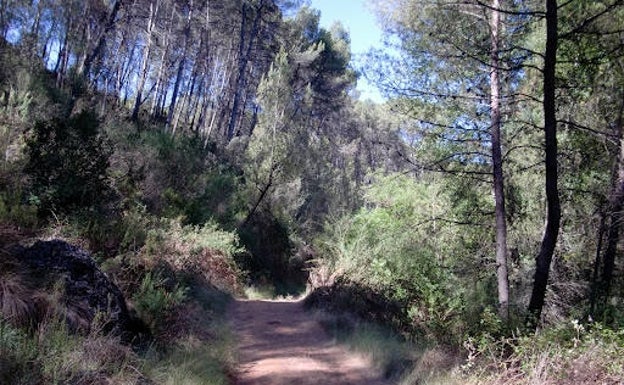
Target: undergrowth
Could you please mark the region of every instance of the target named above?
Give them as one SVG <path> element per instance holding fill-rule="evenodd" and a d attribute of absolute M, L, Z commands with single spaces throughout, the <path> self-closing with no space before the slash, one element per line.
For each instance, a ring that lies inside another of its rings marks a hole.
<path fill-rule="evenodd" d="M 469 340 L 464 344 L 469 354 L 463 369 L 472 383 L 511 384 L 559 384 L 563 385 L 586 384 L 621 384 L 624 380 L 624 331 L 606 328 L 599 324 L 584 325 L 575 320 L 545 329 L 534 335 L 495 339 L 486 335 L 478 340 Z"/>
<path fill-rule="evenodd" d="M 583 325 L 574 320 L 564 325 L 547 328 L 536 334 L 511 337 L 493 337 L 488 334 L 466 340 L 461 350 L 438 344 L 420 341 L 409 341 L 386 326 L 359 318 L 349 313 L 331 313 L 317 310 L 314 316 L 336 342 L 369 358 L 376 369 L 383 373 L 384 377 L 399 385 L 606 385 L 618 385 L 624 383 L 624 331 L 605 328 L 599 324 Z"/>
<path fill-rule="evenodd" d="M 224 315 L 232 294 L 240 292 L 242 275 L 233 261 L 234 254 L 245 251 L 238 245 L 236 235 L 219 229 L 216 225 L 186 226 L 175 220 L 166 219 L 158 220 L 143 215 L 141 222 L 147 226 L 144 237 L 134 238 L 133 247 L 112 258 L 102 258 L 102 268 L 118 285 L 123 292 L 130 308 L 149 328 L 150 337 L 132 345 L 122 342 L 120 337 L 107 334 L 95 321 L 86 333 L 78 333 L 67 326 L 62 295 L 49 294 L 46 288 L 38 287 L 35 278 L 15 264 L 2 261 L 0 274 L 0 384 L 33 385 L 48 384 L 57 385 L 177 384 L 220 385 L 229 384 L 235 363 L 233 340 L 226 327 Z M 59 238 L 65 235 L 83 245 L 88 244 L 74 226 L 67 226 L 62 223 L 49 231 Z M 32 298 L 44 299 L 48 309 L 59 309 L 53 312 L 40 308 L 43 300 L 33 303 Z"/>
<path fill-rule="evenodd" d="M 4 384 L 26 385 L 47 384 L 104 384 L 106 380 L 113 384 L 138 383 L 143 376 L 137 369 L 141 363 L 139 356 L 128 346 L 121 344 L 116 337 L 103 335 L 100 331 L 93 331 L 85 336 L 70 333 L 64 322 L 58 319 L 52 319 L 30 332 L 11 325 L 5 320 L 0 320 L 0 382 Z"/>

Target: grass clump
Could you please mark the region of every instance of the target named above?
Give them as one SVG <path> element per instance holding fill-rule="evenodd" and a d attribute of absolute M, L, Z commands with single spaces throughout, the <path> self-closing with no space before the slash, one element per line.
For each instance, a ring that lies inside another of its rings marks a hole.
<path fill-rule="evenodd" d="M 241 252 L 236 235 L 222 230 L 214 224 L 199 226 L 184 226 L 178 220 L 158 219 L 138 211 L 132 215 L 132 222 L 143 224 L 143 236 L 131 236 L 133 245 L 113 258 L 99 257 L 103 262 L 102 268 L 123 292 L 129 307 L 147 328 L 133 346 L 113 335 L 107 335 L 97 322 L 80 330 L 67 326 L 68 315 L 62 298 L 53 287 L 37 287 L 38 278 L 6 261 L 0 262 L 0 384 L 35 385 L 45 384 L 60 385 L 105 384 L 109 385 L 152 384 L 228 384 L 235 361 L 233 340 L 226 331 L 224 316 L 231 294 L 240 291 L 241 274 L 233 260 L 234 254 Z M 59 226 L 56 235 L 61 237 L 68 232 L 72 239 L 83 239 L 75 226 Z"/>
<path fill-rule="evenodd" d="M 234 348 L 235 343 L 225 320 L 225 310 L 232 297 L 200 280 L 189 282 L 186 302 L 176 308 L 175 316 L 167 320 L 174 326 L 169 329 L 168 345 L 158 350 L 153 350 L 148 354 L 149 358 L 145 363 L 144 370 L 155 383 L 166 385 L 223 385 L 230 384 L 234 367 L 236 363 Z"/>
<path fill-rule="evenodd" d="M 252 300 L 274 299 L 277 296 L 275 286 L 268 284 L 256 284 L 245 287 L 244 292 L 246 298 Z"/>
<path fill-rule="evenodd" d="M 534 384 L 559 384 L 563 385 L 584 384 L 618 384 L 624 382 L 624 331 L 605 328 L 601 324 L 584 325 L 575 320 L 567 323 L 546 329 L 536 334 L 506 339 L 483 338 L 479 341 L 469 340 L 466 344 L 468 358 L 463 368 L 471 383 L 511 384 L 527 385 Z"/>
<path fill-rule="evenodd" d="M 201 341 L 195 336 L 189 336 L 184 340 L 180 341 L 162 357 L 149 363 L 147 370 L 152 378 L 159 384 L 168 385 L 225 385 L 230 384 L 233 371 L 223 369 L 226 368 L 233 368 L 235 364 L 232 351 L 233 341 L 222 327 L 212 332 L 222 332 L 219 337 L 212 340 L 210 344 Z"/>
<path fill-rule="evenodd" d="M 138 383 L 143 376 L 136 370 L 140 363 L 139 357 L 129 347 L 124 345 L 115 337 L 103 335 L 99 332 L 92 332 L 88 335 L 82 336 L 70 333 L 64 322 L 58 319 L 53 319 L 31 332 L 11 325 L 4 321 L 0 321 L 0 382 L 4 384 L 25 385 L 48 384 L 109 384 Z"/>
<path fill-rule="evenodd" d="M 156 329 L 160 325 L 164 323 L 167 318 L 171 316 L 172 311 L 186 300 L 188 289 L 176 283 L 169 289 L 167 279 L 160 277 L 158 273 L 148 272 L 143 278 L 138 291 L 133 297 L 133 301 L 135 308 L 142 319 L 146 321 L 152 330 Z"/>
<path fill-rule="evenodd" d="M 239 244 L 238 238 L 235 233 L 225 231 L 221 229 L 214 223 L 208 223 L 202 226 L 182 225 L 179 220 L 162 219 L 154 228 L 148 231 L 146 240 L 141 252 L 146 259 L 166 262 L 175 271 L 198 275 L 206 281 L 224 291 L 233 293 L 241 291 L 241 281 L 242 273 L 235 262 L 234 257 L 244 253 L 244 249 Z"/>

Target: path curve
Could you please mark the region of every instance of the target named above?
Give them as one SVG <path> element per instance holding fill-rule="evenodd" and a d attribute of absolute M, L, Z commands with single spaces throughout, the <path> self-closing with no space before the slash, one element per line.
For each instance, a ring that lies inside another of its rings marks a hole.
<path fill-rule="evenodd" d="M 371 367 L 370 362 L 361 356 L 347 350 L 342 346 L 338 345 L 325 332 L 313 316 L 305 312 L 301 301 L 273 301 L 239 300 L 232 305 L 230 320 L 233 330 L 238 340 L 239 354 L 239 369 L 237 385 L 354 385 L 358 384 L 375 385 L 386 385 L 390 384 L 380 378 Z"/>

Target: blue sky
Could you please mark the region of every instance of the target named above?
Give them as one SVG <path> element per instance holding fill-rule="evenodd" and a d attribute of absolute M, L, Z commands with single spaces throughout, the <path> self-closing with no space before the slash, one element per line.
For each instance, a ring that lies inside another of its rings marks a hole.
<path fill-rule="evenodd" d="M 322 27 L 328 28 L 337 21 L 341 22 L 350 32 L 351 42 L 351 49 L 353 54 L 354 66 L 358 67 L 358 59 L 372 47 L 382 47 L 382 33 L 377 21 L 368 4 L 368 0 L 311 0 L 311 7 L 321 11 L 321 18 L 320 23 Z M 381 101 L 382 97 L 374 86 L 370 84 L 362 77 L 358 81 L 358 89 L 362 94 L 363 99 L 371 99 L 374 101 Z"/>

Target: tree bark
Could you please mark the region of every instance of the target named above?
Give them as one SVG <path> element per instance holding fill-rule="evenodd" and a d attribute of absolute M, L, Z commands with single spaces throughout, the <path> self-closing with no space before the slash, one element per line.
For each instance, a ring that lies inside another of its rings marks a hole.
<path fill-rule="evenodd" d="M 560 224 L 561 210 L 558 190 L 557 129 L 555 89 L 556 64 L 558 41 L 558 29 L 557 0 L 546 0 L 546 46 L 544 58 L 543 83 L 544 93 L 543 98 L 545 145 L 545 168 L 546 172 L 545 185 L 547 204 L 547 212 L 546 225 L 539 253 L 536 259 L 536 268 L 532 293 L 528 308 L 529 314 L 528 325 L 535 329 L 539 324 L 544 303 L 552 257 L 556 246 Z"/>
<path fill-rule="evenodd" d="M 251 52 L 259 31 L 260 23 L 264 5 L 264 0 L 261 0 L 259 5 L 255 10 L 255 15 L 252 27 L 249 33 L 249 40 L 245 50 L 245 40 L 247 12 L 247 5 L 243 3 L 238 59 L 238 73 L 234 87 L 234 98 L 232 103 L 232 107 L 226 133 L 226 139 L 228 143 L 233 138 L 241 111 L 241 103 L 244 89 L 246 88 L 246 78 L 248 62 L 250 61 Z"/>
<path fill-rule="evenodd" d="M 496 269 L 498 296 L 498 313 L 502 320 L 507 320 L 509 316 L 509 292 L 507 262 L 507 228 L 504 189 L 504 179 L 502 163 L 501 124 L 500 85 L 499 33 L 500 25 L 500 0 L 492 0 L 492 6 L 490 24 L 491 40 L 490 63 L 490 91 L 491 137 L 493 172 L 493 186 L 495 201 L 496 243 Z"/>
<path fill-rule="evenodd" d="M 59 89 L 62 87 L 67 63 L 68 52 L 69 36 L 71 25 L 68 17 L 66 30 L 63 42 L 61 45 L 54 70 L 56 74 L 56 85 Z"/>
<path fill-rule="evenodd" d="M 178 69 L 175 81 L 168 113 L 166 127 L 170 128 L 172 124 L 175 112 L 177 100 L 181 83 L 182 83 L 183 72 L 186 65 L 186 55 L 187 55 L 190 38 L 191 28 L 191 22 L 193 14 L 193 0 L 190 0 L 189 7 L 189 12 L 184 32 L 184 46 L 181 58 L 179 62 Z M 172 131 L 172 134 L 175 134 L 175 127 Z"/>
<path fill-rule="evenodd" d="M 173 126 L 172 131 L 176 132 L 178 127 L 180 123 L 181 118 L 186 115 L 186 124 L 190 121 L 189 117 L 191 113 L 192 103 L 194 95 L 196 89 L 197 79 L 199 76 L 199 61 L 197 57 L 193 64 L 191 72 L 191 77 L 187 83 L 187 88 L 186 96 L 183 98 L 177 113 L 173 120 Z"/>
<path fill-rule="evenodd" d="M 164 111 L 160 107 L 161 96 L 167 88 L 162 85 L 166 82 L 164 79 L 166 62 L 170 46 L 170 41 L 171 29 L 174 22 L 175 8 L 172 4 L 172 9 L 166 31 L 163 36 L 163 45 L 159 68 L 156 77 L 155 91 L 150 110 L 150 115 L 152 118 L 157 117 L 161 117 Z"/>
<path fill-rule="evenodd" d="M 102 52 L 105 46 L 107 36 L 110 32 L 115 26 L 117 19 L 117 15 L 121 8 L 123 0 L 116 0 L 111 11 L 108 16 L 104 29 L 100 34 L 97 43 L 93 49 L 86 55 L 83 63 L 80 67 L 81 70 L 78 72 L 82 75 L 88 76 L 92 65 L 95 60 Z"/>
<path fill-rule="evenodd" d="M 592 280 L 592 287 L 590 307 L 590 314 L 595 317 L 600 314 L 601 310 L 607 302 L 610 294 L 617 252 L 617 248 L 620 238 L 621 224 L 624 219 L 622 212 L 624 204 L 624 98 L 623 96 L 621 103 L 616 123 L 615 122 L 618 140 L 618 151 L 615 166 L 612 175 L 612 186 L 609 194 L 606 212 L 603 213 L 599 230 L 598 245 Z M 606 247 L 603 254 L 601 249 L 602 239 L 606 231 Z M 602 270 L 601 275 L 599 272 L 602 264 Z"/>
<path fill-rule="evenodd" d="M 150 9 L 148 22 L 145 35 L 145 44 L 143 51 L 141 66 L 137 87 L 135 101 L 131 118 L 135 122 L 138 118 L 140 107 L 143 103 L 143 91 L 146 82 L 149 65 L 149 59 L 151 48 L 153 31 L 156 17 L 157 17 L 159 5 L 157 0 L 155 5 L 153 1 L 150 4 Z"/>
<path fill-rule="evenodd" d="M 38 55 L 37 56 L 39 38 L 41 21 L 43 10 L 43 1 L 38 1 L 37 7 L 37 11 L 35 15 L 35 18 L 32 25 L 29 38 L 29 54 L 31 57 L 31 59 L 35 59 Z"/>
<path fill-rule="evenodd" d="M 275 162 L 271 167 L 270 171 L 267 183 L 266 183 L 261 191 L 259 196 L 254 205 L 239 228 L 244 228 L 248 224 L 255 214 L 258 208 L 264 199 L 270 188 L 272 187 L 273 183 L 274 172 L 275 172 L 277 168 L 277 164 Z"/>
<path fill-rule="evenodd" d="M 609 230 L 607 234 L 607 245 L 603 259 L 603 263 L 602 282 L 604 299 L 606 301 L 610 293 L 615 265 L 615 259 L 617 252 L 617 245 L 619 241 L 620 227 L 623 219 L 622 210 L 624 206 L 624 135 L 623 131 L 624 97 L 623 102 L 620 108 L 618 119 L 616 123 L 619 137 L 618 146 L 617 170 L 615 175 L 615 179 L 609 201 L 610 205 L 610 214 L 611 218 L 610 223 Z"/>

